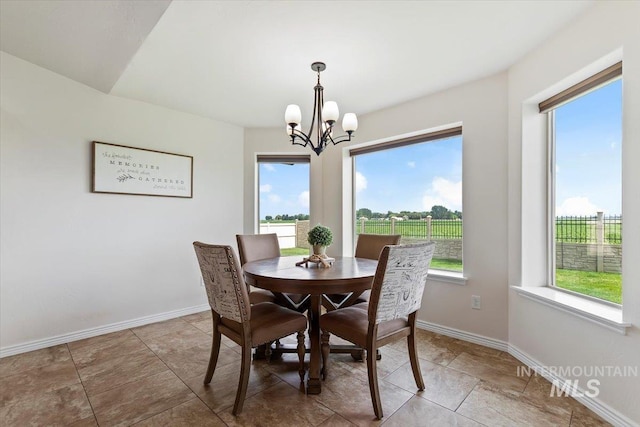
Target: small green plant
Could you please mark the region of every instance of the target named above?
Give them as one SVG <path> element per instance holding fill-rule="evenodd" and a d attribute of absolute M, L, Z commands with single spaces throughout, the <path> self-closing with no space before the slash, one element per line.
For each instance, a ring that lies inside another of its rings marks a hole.
<path fill-rule="evenodd" d="M 331 245 L 333 237 L 331 230 L 327 227 L 326 227 L 319 224 L 314 227 L 308 232 L 308 242 L 312 245 L 316 245 L 327 246 Z"/>

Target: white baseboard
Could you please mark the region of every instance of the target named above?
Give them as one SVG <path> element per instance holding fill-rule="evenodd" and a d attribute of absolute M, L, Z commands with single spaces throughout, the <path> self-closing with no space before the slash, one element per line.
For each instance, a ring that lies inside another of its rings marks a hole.
<path fill-rule="evenodd" d="M 420 320 L 416 320 L 416 327 L 420 329 L 426 330 L 450 337 L 459 339 L 502 351 L 508 351 L 508 343 L 504 341 L 452 328 Z"/>
<path fill-rule="evenodd" d="M 464 331 L 428 322 L 417 320 L 416 323 L 417 328 L 426 330 L 443 335 L 507 352 L 526 365 L 551 382 L 555 381 L 563 385 L 567 380 L 554 375 L 547 371 L 543 372 L 539 368 L 543 365 L 527 354 L 507 342 Z M 626 427 L 638 427 L 639 425 L 627 417 L 596 398 L 584 395 L 584 390 L 577 389 L 584 396 L 576 396 L 575 399 L 601 417 L 615 426 Z"/>
<path fill-rule="evenodd" d="M 65 334 L 21 344 L 0 348 L 0 358 L 67 343 L 109 333 L 175 318 L 208 310 L 211 310 L 207 303 L 202 305 L 194 306 L 162 313 L 142 317 L 134 319 Z"/>

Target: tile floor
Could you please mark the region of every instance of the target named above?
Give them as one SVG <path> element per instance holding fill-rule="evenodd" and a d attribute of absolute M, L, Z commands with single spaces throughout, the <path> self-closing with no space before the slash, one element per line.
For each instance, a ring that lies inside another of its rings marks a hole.
<path fill-rule="evenodd" d="M 506 353 L 424 331 L 419 331 L 418 351 L 426 387 L 422 393 L 416 390 L 408 359 L 405 339 L 384 347 L 379 365 L 380 388 L 385 419 L 375 421 L 370 399 L 365 363 L 353 361 L 349 355 L 331 354 L 330 371 L 320 395 L 308 396 L 301 389 L 297 369 L 297 355 L 285 354 L 280 360 L 253 362 L 248 391 L 242 415 L 235 417 L 231 414 L 239 375 L 239 346 L 224 338 L 216 372 L 209 387 L 202 384 L 210 349 L 211 320 L 209 311 L 193 315 L 0 359 L 0 426 L 44 425 L 95 426 L 127 425 L 152 426 L 174 426 L 187 425 L 210 426 L 260 425 L 319 426 L 383 425 L 389 426 L 596 426 L 608 424 L 571 398 L 550 397 L 550 383 L 538 376 L 518 376 L 518 361 Z"/>

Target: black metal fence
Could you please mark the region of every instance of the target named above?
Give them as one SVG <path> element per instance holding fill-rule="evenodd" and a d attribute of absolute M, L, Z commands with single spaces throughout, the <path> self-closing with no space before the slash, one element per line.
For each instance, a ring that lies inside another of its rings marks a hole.
<path fill-rule="evenodd" d="M 457 219 L 432 219 L 428 218 L 420 220 L 380 219 L 360 219 L 356 221 L 356 234 L 366 233 L 375 234 L 400 234 L 404 237 L 434 239 L 462 239 L 463 220 Z M 621 215 L 607 216 L 600 213 L 595 216 L 568 216 L 556 217 L 556 241 L 567 243 L 589 243 L 622 244 L 622 219 Z"/>
<path fill-rule="evenodd" d="M 622 216 L 609 216 L 599 215 L 597 216 L 570 216 L 556 217 L 556 241 L 567 243 L 597 243 L 622 244 Z"/>
<path fill-rule="evenodd" d="M 356 222 L 356 234 L 366 233 L 373 234 L 398 234 L 408 238 L 443 239 L 462 239 L 462 220 L 456 219 L 452 220 L 436 219 L 428 219 L 415 220 L 377 219 L 367 220 L 361 219 Z"/>

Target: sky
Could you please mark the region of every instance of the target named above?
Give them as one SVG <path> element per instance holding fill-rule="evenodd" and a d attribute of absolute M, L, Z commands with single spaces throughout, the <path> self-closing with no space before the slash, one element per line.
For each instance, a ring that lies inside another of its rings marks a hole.
<path fill-rule="evenodd" d="M 621 136 L 622 114 L 622 81 L 618 80 L 556 109 L 556 216 L 581 215 L 595 216 L 597 211 L 603 211 L 607 215 L 621 215 Z M 463 137 L 460 136 L 355 156 L 355 169 L 356 209 L 367 208 L 374 212 L 429 211 L 435 205 L 442 205 L 453 211 L 462 211 L 462 151 Z M 260 184 L 260 220 L 267 215 L 309 213 L 309 164 L 290 165 L 261 163 L 259 168 Z"/>
<path fill-rule="evenodd" d="M 430 211 L 433 205 L 445 206 L 452 211 L 462 211 L 462 136 L 411 145 L 394 149 L 365 154 L 356 156 L 355 164 L 356 194 L 356 208 L 370 208 L 373 212 Z"/>
<path fill-rule="evenodd" d="M 309 163 L 303 163 L 295 164 L 291 165 L 276 163 L 259 163 L 259 184 L 260 206 L 259 219 L 265 219 L 265 215 L 275 217 L 276 215 L 283 214 L 295 215 L 300 214 L 309 214 Z"/>
<path fill-rule="evenodd" d="M 622 80 L 619 79 L 601 88 L 556 109 L 556 216 L 579 215 L 595 216 L 597 211 L 602 211 L 607 215 L 621 215 L 621 152 L 622 130 Z"/>

